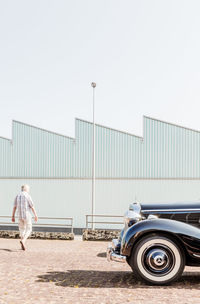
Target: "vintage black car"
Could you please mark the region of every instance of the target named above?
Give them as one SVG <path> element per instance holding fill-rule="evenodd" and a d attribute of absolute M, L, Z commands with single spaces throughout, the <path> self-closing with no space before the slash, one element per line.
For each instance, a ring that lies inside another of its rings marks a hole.
<path fill-rule="evenodd" d="M 169 203 L 155 204 L 139 203 L 137 202 L 130 205 L 129 209 L 125 215 L 125 226 L 120 235 L 119 239 L 114 239 L 107 249 L 107 259 L 110 261 L 127 262 L 134 272 L 137 277 L 151 283 L 159 285 L 167 284 L 180 278 L 184 269 L 185 265 L 192 266 L 200 266 L 200 202 Z"/>

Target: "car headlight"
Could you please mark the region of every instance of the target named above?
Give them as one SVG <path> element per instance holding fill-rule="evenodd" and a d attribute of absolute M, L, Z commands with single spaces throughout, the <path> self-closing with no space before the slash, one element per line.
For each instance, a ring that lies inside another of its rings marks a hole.
<path fill-rule="evenodd" d="M 124 223 L 129 226 L 141 220 L 142 218 L 141 214 L 131 210 L 129 210 L 125 213 L 124 218 Z"/>

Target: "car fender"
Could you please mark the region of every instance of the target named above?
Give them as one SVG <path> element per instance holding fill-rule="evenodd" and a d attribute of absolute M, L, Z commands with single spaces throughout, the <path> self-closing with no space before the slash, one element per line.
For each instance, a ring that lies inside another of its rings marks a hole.
<path fill-rule="evenodd" d="M 128 257 L 131 255 L 132 249 L 138 240 L 142 238 L 142 236 L 153 233 L 164 234 L 171 235 L 175 240 L 179 239 L 179 241 L 187 252 L 189 256 L 200 259 L 200 229 L 191 225 L 181 222 L 169 219 L 149 219 L 143 220 L 138 222 L 132 226 L 124 233 L 121 244 L 121 254 Z"/>

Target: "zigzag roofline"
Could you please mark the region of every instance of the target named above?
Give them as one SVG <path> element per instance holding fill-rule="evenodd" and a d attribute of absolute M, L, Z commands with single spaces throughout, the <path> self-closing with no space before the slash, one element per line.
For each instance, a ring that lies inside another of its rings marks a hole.
<path fill-rule="evenodd" d="M 143 137 L 137 135 L 124 131 L 123 131 L 109 127 L 99 124 L 95 123 L 95 127 L 96 126 L 108 129 L 109 130 L 115 131 L 121 133 L 131 136 L 133 136 L 143 140 Z M 92 122 L 82 119 L 76 118 L 74 119 L 85 122 L 89 124 L 93 124 Z"/>
<path fill-rule="evenodd" d="M 30 124 L 15 120 L 12 120 L 12 125 L 15 123 L 17 123 L 33 128 L 59 136 L 75 141 L 77 139 L 74 137 L 72 137 L 55 132 L 45 129 L 35 126 Z M 152 117 L 144 115 L 143 118 L 143 122 L 147 119 L 153 120 L 158 122 L 162 123 L 176 127 L 186 130 L 195 132 L 199 134 L 200 134 L 200 131 L 195 129 L 190 128 L 180 125 L 169 122 Z M 143 140 L 144 137 L 139 136 L 132 133 L 116 129 L 103 125 L 94 123 L 96 126 L 110 130 L 121 133 L 127 135 L 131 136 L 136 137 L 139 139 Z M 94 124 L 90 121 L 84 120 L 85 119 L 75 118 L 75 120 L 84 122 L 90 124 Z M 12 142 L 12 139 L 7 138 L 2 136 L 0 136 L 0 138 Z M 144 133 L 144 128 L 143 131 Z"/>
<path fill-rule="evenodd" d="M 200 130 L 198 130 L 190 128 L 180 125 L 169 122 L 163 120 L 157 119 L 149 116 L 145 116 L 144 114 L 143 118 L 145 119 L 149 119 L 159 122 L 166 124 L 171 125 L 175 127 L 181 128 L 186 130 L 191 131 L 198 133 L 200 133 Z"/>
<path fill-rule="evenodd" d="M 45 129 L 29 124 L 15 120 L 12 120 L 13 123 L 17 123 L 30 127 L 46 132 L 48 132 L 48 133 L 63 137 L 73 140 L 75 140 L 75 138 L 67 136 L 68 135 L 65 135 L 58 133 Z"/>
<path fill-rule="evenodd" d="M 7 138 L 2 136 L 0 136 L 1 139 L 6 140 L 12 142 L 12 139 Z"/>

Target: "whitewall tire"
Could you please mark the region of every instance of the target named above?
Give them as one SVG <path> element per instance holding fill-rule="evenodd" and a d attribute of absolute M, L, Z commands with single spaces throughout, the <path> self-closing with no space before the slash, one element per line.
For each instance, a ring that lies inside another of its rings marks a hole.
<path fill-rule="evenodd" d="M 176 280 L 181 276 L 185 266 L 185 257 L 184 253 L 176 243 L 169 238 L 164 236 L 158 235 L 150 235 L 141 239 L 136 245 L 133 250 L 130 260 L 130 265 L 132 269 L 138 277 L 143 279 L 148 282 L 155 284 L 160 285 L 166 284 Z"/>

